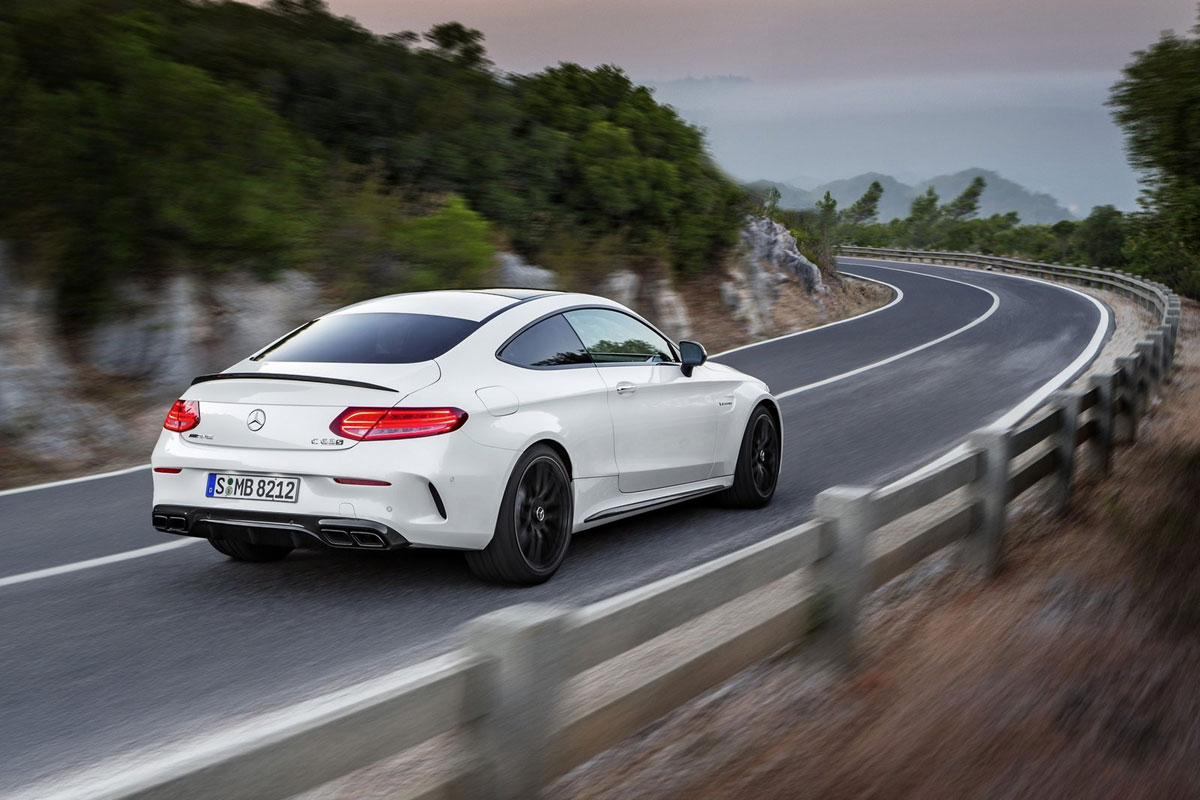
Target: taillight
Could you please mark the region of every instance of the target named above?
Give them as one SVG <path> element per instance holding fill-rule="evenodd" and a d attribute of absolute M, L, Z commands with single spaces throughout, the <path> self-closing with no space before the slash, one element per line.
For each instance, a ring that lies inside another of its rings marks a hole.
<path fill-rule="evenodd" d="M 196 427 L 200 421 L 200 413 L 198 401 L 181 399 L 175 401 L 167 415 L 164 424 L 165 429 L 176 432 L 183 432 Z"/>
<path fill-rule="evenodd" d="M 457 429 L 464 424 L 468 416 L 466 412 L 452 407 L 435 408 L 347 408 L 330 424 L 330 430 L 336 434 L 355 440 L 382 440 L 415 438 L 447 433 Z"/>

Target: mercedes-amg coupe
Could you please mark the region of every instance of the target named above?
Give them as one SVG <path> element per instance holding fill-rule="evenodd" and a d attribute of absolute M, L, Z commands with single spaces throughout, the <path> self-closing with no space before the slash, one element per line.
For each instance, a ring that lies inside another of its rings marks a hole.
<path fill-rule="evenodd" d="M 710 493 L 731 507 L 759 507 L 771 501 L 781 463 L 782 431 L 780 409 L 764 382 L 709 360 L 696 342 L 674 343 L 645 320 L 613 300 L 582 294 L 502 289 L 401 294 L 358 303 L 310 321 L 221 373 L 197 377 L 170 410 L 153 454 L 153 526 L 164 532 L 206 538 L 220 553 L 242 561 L 276 561 L 297 547 L 375 549 L 422 547 L 462 549 L 473 572 L 483 579 L 523 585 L 545 581 L 560 567 L 574 532 Z"/>

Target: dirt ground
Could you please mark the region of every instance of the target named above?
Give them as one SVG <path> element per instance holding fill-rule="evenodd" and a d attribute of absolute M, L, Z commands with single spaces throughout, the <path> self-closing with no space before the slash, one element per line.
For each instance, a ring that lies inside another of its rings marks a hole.
<path fill-rule="evenodd" d="M 1200 305 L 1185 300 L 1183 340 L 1174 378 L 1141 426 L 1137 446 L 1119 448 L 1108 478 L 1082 473 L 1067 517 L 1029 507 L 1009 522 L 1005 570 L 991 582 L 958 567 L 954 552 L 943 552 L 873 595 L 864 611 L 863 646 L 853 668 L 835 668 L 799 651 L 756 666 L 570 774 L 546 791 L 547 798 L 657 798 L 699 800 L 722 798 L 923 798 L 1200 798 Z"/>

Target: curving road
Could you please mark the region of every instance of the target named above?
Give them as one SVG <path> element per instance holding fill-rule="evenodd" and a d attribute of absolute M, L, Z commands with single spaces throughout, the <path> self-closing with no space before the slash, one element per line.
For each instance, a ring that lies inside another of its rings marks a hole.
<path fill-rule="evenodd" d="M 0 496 L 0 796 L 107 759 L 182 741 L 242 718 L 351 684 L 438 651 L 458 624 L 490 610 L 524 600 L 587 603 L 681 570 L 771 535 L 808 517 L 815 493 L 837 483 L 883 483 L 950 449 L 971 430 L 1004 417 L 1010 421 L 1087 364 L 1109 333 L 1110 315 L 1098 302 L 1064 288 L 992 273 L 844 258 L 844 271 L 891 284 L 903 296 L 869 315 L 727 353 L 716 359 L 764 378 L 782 398 L 786 437 L 783 471 L 774 504 L 758 512 L 728 511 L 698 501 L 579 535 L 562 570 L 549 584 L 527 590 L 483 586 L 465 571 L 457 554 L 427 550 L 383 554 L 299 553 L 276 565 L 230 563 L 206 545 L 167 539 L 149 527 L 150 477 L 145 471 Z M 175 545 L 91 566 L 78 563 L 165 544 Z"/>

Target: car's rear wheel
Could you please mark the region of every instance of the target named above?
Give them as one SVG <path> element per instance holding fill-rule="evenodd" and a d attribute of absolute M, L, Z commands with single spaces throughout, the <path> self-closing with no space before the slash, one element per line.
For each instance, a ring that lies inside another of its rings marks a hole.
<path fill-rule="evenodd" d="M 465 553 L 468 566 L 476 576 L 488 581 L 526 585 L 538 584 L 550 578 L 562 563 L 570 542 L 573 523 L 573 494 L 569 475 L 560 455 L 547 445 L 536 445 L 524 454 L 515 467 L 506 487 L 492 540 L 484 550 Z"/>
<path fill-rule="evenodd" d="M 781 438 L 778 423 L 769 409 L 760 404 L 752 413 L 744 433 L 735 470 L 733 485 L 719 496 L 722 503 L 728 507 L 755 508 L 766 505 L 772 498 L 777 484 L 781 458 Z"/>
<path fill-rule="evenodd" d="M 247 562 L 269 562 L 281 560 L 294 549 L 288 546 L 280 546 L 260 545 L 247 542 L 215 537 L 211 537 L 207 540 L 217 551 L 235 560 Z"/>

